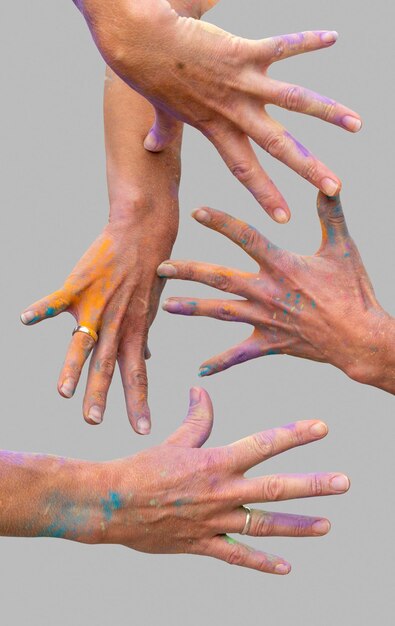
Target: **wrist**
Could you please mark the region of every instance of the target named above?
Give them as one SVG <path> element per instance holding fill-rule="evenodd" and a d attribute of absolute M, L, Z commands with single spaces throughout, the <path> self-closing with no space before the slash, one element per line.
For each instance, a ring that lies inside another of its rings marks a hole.
<path fill-rule="evenodd" d="M 357 337 L 353 339 L 354 347 L 354 358 L 343 368 L 349 377 L 361 383 L 371 385 L 395 394 L 395 319 L 379 307 L 368 310 L 365 320 L 359 320 L 356 325 Z"/>

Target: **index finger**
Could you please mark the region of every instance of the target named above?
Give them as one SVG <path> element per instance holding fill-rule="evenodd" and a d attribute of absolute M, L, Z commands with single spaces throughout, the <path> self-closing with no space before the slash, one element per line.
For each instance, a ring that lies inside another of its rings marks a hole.
<path fill-rule="evenodd" d="M 280 249 L 263 235 L 254 227 L 221 211 L 206 207 L 202 207 L 194 211 L 192 215 L 198 222 L 228 238 L 241 248 L 253 259 L 260 265 L 268 261 L 268 253 L 277 251 Z"/>
<path fill-rule="evenodd" d="M 328 432 L 328 428 L 326 424 L 320 421 L 314 420 L 301 421 L 282 427 L 260 432 L 227 446 L 226 450 L 231 460 L 231 464 L 235 472 L 240 473 L 244 473 L 251 468 L 260 463 L 270 458 L 295 447 L 303 445 L 324 438 Z"/>

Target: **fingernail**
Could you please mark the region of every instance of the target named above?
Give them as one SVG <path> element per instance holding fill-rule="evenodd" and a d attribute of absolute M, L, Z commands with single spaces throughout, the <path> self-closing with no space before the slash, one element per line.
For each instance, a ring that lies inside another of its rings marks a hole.
<path fill-rule="evenodd" d="M 171 277 L 175 276 L 177 272 L 175 267 L 172 265 L 164 263 L 163 263 L 158 267 L 157 272 L 160 277 Z"/>
<path fill-rule="evenodd" d="M 336 31 L 326 31 L 328 32 L 324 32 L 321 36 L 321 40 L 325 43 L 333 43 L 336 41 L 337 41 L 339 35 L 338 34 Z"/>
<path fill-rule="evenodd" d="M 207 223 L 211 220 L 211 216 L 210 216 L 209 212 L 203 209 L 196 210 L 198 211 L 193 212 L 193 216 L 197 221 Z"/>
<path fill-rule="evenodd" d="M 204 377 L 212 373 L 212 368 L 209 366 L 204 366 L 206 367 L 201 367 L 198 374 L 199 377 Z"/>
<path fill-rule="evenodd" d="M 165 311 L 173 313 L 176 313 L 180 311 L 181 307 L 179 303 L 175 301 L 168 299 L 163 303 L 162 307 Z"/>
<path fill-rule="evenodd" d="M 137 424 L 137 430 L 139 434 L 145 435 L 149 434 L 151 430 L 151 425 L 149 420 L 145 417 L 142 417 L 138 419 Z"/>
<path fill-rule="evenodd" d="M 88 419 L 89 419 L 95 423 L 99 425 L 102 421 L 103 417 L 103 413 L 101 408 L 97 406 L 92 406 L 89 411 L 88 415 Z"/>
<path fill-rule="evenodd" d="M 151 131 L 146 138 L 144 142 L 144 147 L 146 150 L 154 152 L 158 150 L 158 144 L 156 139 L 153 133 Z"/>
<path fill-rule="evenodd" d="M 327 433 L 328 429 L 327 425 L 322 422 L 319 422 L 314 424 L 310 427 L 310 431 L 313 436 L 317 437 L 321 437 Z"/>
<path fill-rule="evenodd" d="M 352 132 L 357 132 L 361 129 L 362 125 L 362 121 L 359 119 L 355 117 L 349 115 L 345 115 L 347 116 L 344 116 L 342 121 L 345 128 Z"/>
<path fill-rule="evenodd" d="M 201 396 L 199 388 L 193 387 L 190 391 L 190 406 L 195 406 L 198 404 L 199 404 Z"/>
<path fill-rule="evenodd" d="M 330 196 L 334 196 L 338 193 L 339 189 L 339 183 L 329 178 L 324 178 L 321 183 L 322 187 L 322 190 L 326 195 Z"/>
<path fill-rule="evenodd" d="M 72 378 L 68 378 L 64 380 L 60 390 L 63 396 L 67 398 L 71 398 L 74 394 L 75 390 L 75 382 Z"/>
<path fill-rule="evenodd" d="M 29 324 L 35 317 L 35 312 L 33 311 L 27 311 L 23 313 L 22 313 L 20 317 L 21 320 L 23 324 Z"/>
<path fill-rule="evenodd" d="M 287 223 L 289 220 L 289 216 L 286 211 L 282 208 L 278 208 L 274 210 L 273 215 L 275 219 L 278 223 Z"/>
<path fill-rule="evenodd" d="M 275 568 L 275 572 L 278 574 L 284 575 L 289 573 L 291 569 L 290 565 L 284 564 L 278 564 Z"/>
<path fill-rule="evenodd" d="M 329 521 L 327 520 L 320 520 L 312 524 L 312 530 L 315 534 L 319 535 L 323 535 L 328 533 L 331 527 Z"/>
<path fill-rule="evenodd" d="M 337 475 L 330 480 L 330 485 L 333 490 L 340 493 L 348 490 L 350 485 L 350 482 L 347 476 L 343 475 Z"/>

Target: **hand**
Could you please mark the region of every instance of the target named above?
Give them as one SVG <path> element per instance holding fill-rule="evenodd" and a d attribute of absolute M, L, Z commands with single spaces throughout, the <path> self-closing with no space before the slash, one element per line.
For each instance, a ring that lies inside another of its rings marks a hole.
<path fill-rule="evenodd" d="M 75 392 L 84 364 L 93 348 L 83 406 L 84 419 L 90 424 L 100 424 L 103 418 L 108 391 L 116 364 L 118 360 L 123 383 L 129 420 L 134 429 L 141 434 L 148 434 L 150 430 L 150 414 L 147 402 L 148 391 L 145 358 L 150 357 L 147 342 L 149 329 L 156 315 L 163 282 L 156 277 L 157 264 L 169 255 L 176 236 L 177 218 L 172 221 L 170 212 L 163 218 L 154 210 L 145 212 L 134 225 L 122 220 L 110 223 L 82 258 L 66 280 L 62 288 L 30 306 L 21 316 L 22 322 L 31 325 L 66 311 L 72 314 L 78 324 L 94 330 L 99 336 L 97 345 L 89 335 L 77 332 L 72 338 L 58 382 L 58 391 L 64 398 L 71 398 Z"/>
<path fill-rule="evenodd" d="M 273 574 L 288 574 L 291 566 L 281 558 L 256 550 L 229 537 L 226 533 L 241 533 L 246 521 L 246 512 L 241 505 L 253 502 L 267 502 L 344 493 L 349 487 L 349 479 L 341 474 L 268 475 L 249 479 L 243 476 L 252 467 L 294 447 L 322 439 L 327 433 L 327 425 L 318 421 L 303 421 L 284 427 L 258 433 L 225 447 L 202 449 L 212 430 L 213 414 L 210 398 L 203 389 L 193 388 L 188 416 L 181 427 L 160 446 L 142 452 L 131 458 L 104 464 L 98 474 L 100 486 L 111 485 L 111 494 L 100 494 L 105 514 L 98 521 L 101 530 L 96 538 L 91 535 L 85 539 L 90 543 L 119 543 L 143 552 L 158 553 L 188 553 L 214 557 L 230 563 Z M 270 512 L 254 509 L 248 535 L 257 537 L 272 536 L 304 537 L 325 535 L 331 528 L 327 519 Z"/>
<path fill-rule="evenodd" d="M 234 36 L 212 25 L 175 14 L 166 0 L 151 0 L 110 3 L 100 0 L 86 0 L 80 4 L 99 50 L 108 64 L 123 80 L 146 97 L 156 108 L 157 119 L 145 142 L 146 148 L 152 151 L 161 151 L 178 131 L 177 125 L 169 123 L 168 113 L 200 130 L 214 145 L 232 172 L 250 191 L 263 208 L 278 222 L 287 222 L 291 214 L 287 203 L 261 166 L 250 144 L 250 139 L 330 196 L 339 192 L 341 185 L 339 178 L 304 147 L 279 123 L 270 117 L 265 107 L 270 104 L 317 117 L 355 133 L 361 128 L 361 120 L 357 114 L 344 106 L 304 88 L 272 79 L 267 75 L 271 64 L 298 54 L 330 47 L 336 41 L 337 33 L 326 31 L 313 31 L 253 41 Z"/>
<path fill-rule="evenodd" d="M 323 235 L 321 247 L 314 256 L 302 256 L 278 248 L 252 227 L 222 212 L 206 208 L 195 211 L 194 218 L 209 228 L 223 234 L 243 249 L 258 263 L 258 273 L 249 273 L 204 263 L 185 261 L 167 261 L 157 270 L 161 276 L 196 281 L 241 296 L 244 300 L 202 300 L 170 297 L 162 307 L 168 312 L 186 315 L 207 316 L 222 320 L 244 322 L 254 326 L 254 331 L 246 341 L 207 361 L 201 367 L 200 376 L 207 376 L 257 357 L 276 354 L 285 354 L 333 364 L 356 380 L 386 389 L 385 382 L 389 378 L 388 353 L 393 345 L 387 332 L 391 319 L 379 305 L 357 248 L 348 232 L 339 198 L 328 198 L 320 193 L 318 197 L 318 209 Z M 392 367 L 392 387 L 387 389 L 395 392 L 395 375 Z"/>

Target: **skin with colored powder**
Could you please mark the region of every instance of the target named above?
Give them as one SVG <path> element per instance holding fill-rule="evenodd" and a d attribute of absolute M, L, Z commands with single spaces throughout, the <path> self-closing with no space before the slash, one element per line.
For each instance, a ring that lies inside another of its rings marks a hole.
<path fill-rule="evenodd" d="M 110 67 L 129 85 L 148 99 L 156 108 L 156 120 L 145 139 L 145 148 L 155 152 L 160 151 L 178 136 L 177 120 L 190 124 L 203 133 L 213 144 L 232 173 L 253 195 L 259 204 L 279 223 L 290 219 L 290 210 L 284 198 L 261 166 L 251 145 L 252 141 L 325 193 L 333 195 L 339 192 L 341 185 L 339 178 L 314 156 L 279 123 L 270 116 L 266 107 L 272 105 L 319 118 L 352 132 L 360 131 L 361 120 L 358 114 L 346 107 L 303 87 L 269 78 L 268 71 L 273 63 L 296 55 L 331 47 L 337 41 L 337 33 L 332 31 L 311 31 L 256 40 L 241 39 L 210 24 L 196 20 L 195 3 L 180 0 L 176 3 L 181 15 L 165 0 L 135 0 L 131 2 L 99 0 L 80 0 L 77 4 L 86 20 L 98 49 Z M 214 2 L 209 2 L 204 4 L 208 9 Z M 189 8 L 192 17 L 185 13 Z"/>
<path fill-rule="evenodd" d="M 109 388 L 117 361 L 121 372 L 129 421 L 137 433 L 145 435 L 150 432 L 151 420 L 148 402 L 148 383 L 145 359 L 151 355 L 147 345 L 149 329 L 157 312 L 163 281 L 158 279 L 156 269 L 159 263 L 170 256 L 178 228 L 178 190 L 180 178 L 180 155 L 182 123 L 172 121 L 174 140 L 161 154 L 152 154 L 144 149 L 143 140 L 154 120 L 154 108 L 142 97 L 131 89 L 107 67 L 104 95 L 104 112 L 108 185 L 110 208 L 109 224 L 78 263 L 61 288 L 52 294 L 29 306 L 22 315 L 22 322 L 31 325 L 66 311 L 73 315 L 78 324 L 93 329 L 99 336 L 98 344 L 87 334 L 78 333 L 73 336 L 58 381 L 58 391 L 64 398 L 71 398 L 75 392 L 84 364 L 93 350 L 83 404 L 83 416 L 90 425 L 100 424 L 103 419 Z M 172 0 L 172 7 L 183 15 L 191 15 L 197 18 L 215 3 L 197 0 L 192 1 Z"/>
<path fill-rule="evenodd" d="M 378 303 L 357 248 L 348 231 L 339 197 L 329 198 L 320 193 L 318 197 L 318 212 L 322 228 L 322 244 L 317 253 L 310 256 L 302 256 L 278 248 L 251 226 L 222 212 L 206 208 L 195 211 L 194 218 L 204 225 L 224 235 L 243 249 L 258 263 L 258 273 L 242 272 L 234 269 L 189 261 L 169 261 L 157 268 L 160 276 L 196 281 L 239 296 L 241 300 L 202 300 L 182 298 L 170 298 L 164 304 L 164 309 L 172 313 L 196 316 L 207 316 L 222 320 L 248 323 L 254 327 L 253 333 L 246 341 L 207 361 L 201 367 L 200 376 L 208 376 L 259 356 L 285 354 L 332 364 L 344 371 L 351 379 L 395 393 L 395 321 Z"/>
<path fill-rule="evenodd" d="M 258 502 L 267 503 L 299 498 L 342 494 L 349 489 L 349 478 L 338 473 L 292 474 L 269 474 L 247 479 L 244 474 L 254 466 L 292 448 L 321 440 L 327 433 L 327 425 L 317 420 L 297 422 L 284 427 L 261 432 L 224 447 L 201 448 L 209 437 L 213 426 L 213 411 L 209 395 L 202 389 L 192 388 L 189 411 L 181 427 L 162 444 L 131 457 L 102 463 L 23 453 L 0 452 L 0 536 L 47 537 L 72 540 L 88 544 L 120 544 L 139 551 L 153 553 L 184 553 L 208 556 L 263 572 L 282 575 L 289 573 L 291 566 L 286 560 L 241 543 L 230 534 L 241 534 L 246 522 L 246 511 L 241 506 Z M 288 537 L 311 537 L 324 535 L 330 531 L 329 521 L 324 518 L 253 509 L 248 535 L 255 537 L 283 536 Z"/>

